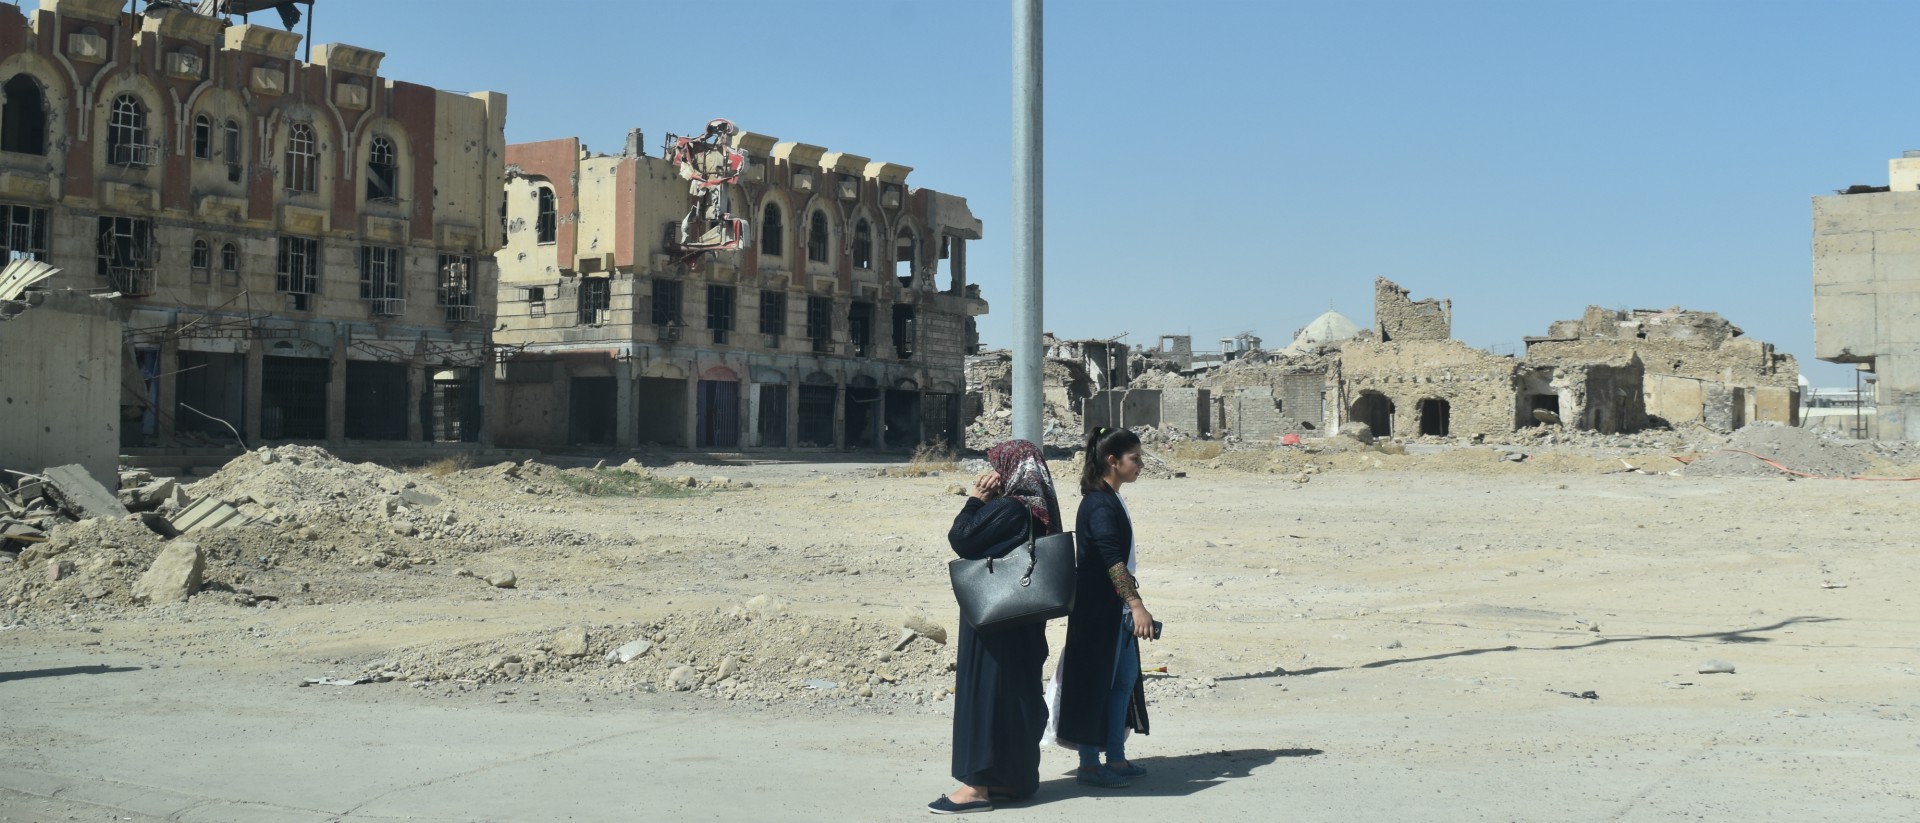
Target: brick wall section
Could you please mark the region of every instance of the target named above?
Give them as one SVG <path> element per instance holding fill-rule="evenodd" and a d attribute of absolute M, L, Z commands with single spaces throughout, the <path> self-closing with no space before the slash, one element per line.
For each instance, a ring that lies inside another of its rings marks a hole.
<path fill-rule="evenodd" d="M 1382 341 L 1400 341 L 1445 340 L 1451 338 L 1451 302 L 1434 299 L 1415 301 L 1410 299 L 1408 290 L 1384 278 L 1376 278 L 1375 325 Z"/>
<path fill-rule="evenodd" d="M 1185 388 L 1169 388 L 1160 390 L 1161 402 L 1160 419 L 1164 425 L 1173 427 L 1192 436 L 1207 436 L 1210 432 L 1208 417 L 1211 393 L 1207 389 Z"/>

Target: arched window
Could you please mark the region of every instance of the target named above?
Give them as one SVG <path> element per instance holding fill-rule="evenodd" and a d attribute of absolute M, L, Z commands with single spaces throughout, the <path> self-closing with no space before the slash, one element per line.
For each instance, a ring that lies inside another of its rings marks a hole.
<path fill-rule="evenodd" d="M 221 250 L 221 269 L 224 279 L 230 284 L 237 284 L 238 278 L 239 255 L 236 246 L 231 243 L 226 243 Z"/>
<path fill-rule="evenodd" d="M 557 242 L 557 218 L 555 196 L 552 189 L 542 186 L 537 189 L 536 194 L 538 200 L 536 225 L 537 243 L 545 244 Z"/>
<path fill-rule="evenodd" d="M 784 228 L 782 220 L 782 212 L 778 205 L 770 202 L 764 208 L 761 229 L 761 248 L 764 255 L 774 257 L 782 257 L 784 242 Z"/>
<path fill-rule="evenodd" d="M 227 165 L 229 182 L 236 183 L 241 181 L 244 158 L 239 124 L 233 120 L 226 120 L 224 127 L 224 158 Z"/>
<path fill-rule="evenodd" d="M 397 155 L 393 143 L 385 136 L 375 136 L 371 142 L 368 165 L 367 182 L 367 196 L 368 200 L 383 199 L 393 200 L 398 198 L 397 180 L 398 176 Z"/>
<path fill-rule="evenodd" d="M 213 123 L 207 115 L 202 114 L 195 117 L 193 140 L 193 155 L 195 159 L 208 160 L 212 159 L 213 143 Z"/>
<path fill-rule="evenodd" d="M 133 95 L 124 94 L 115 98 L 112 104 L 107 139 L 108 162 L 116 165 L 129 166 L 149 166 L 153 164 L 153 150 L 147 139 L 147 115 L 145 109 Z"/>
<path fill-rule="evenodd" d="M 211 266 L 211 251 L 210 246 L 204 239 L 195 239 L 192 244 L 191 257 L 191 267 L 196 270 L 209 270 Z"/>
<path fill-rule="evenodd" d="M 285 187 L 290 190 L 300 192 L 317 192 L 318 170 L 318 152 L 313 127 L 305 123 L 294 123 L 290 126 L 287 148 Z"/>
<path fill-rule="evenodd" d="M 4 109 L 0 111 L 0 151 L 44 156 L 47 151 L 47 108 L 44 95 L 38 83 L 28 74 L 19 74 L 5 83 L 3 91 L 5 99 Z"/>
<path fill-rule="evenodd" d="M 863 218 L 856 222 L 854 233 L 852 252 L 853 256 L 853 265 L 858 268 L 867 269 L 872 268 L 872 246 L 871 227 L 869 221 Z"/>
<path fill-rule="evenodd" d="M 810 222 L 807 248 L 809 261 L 824 263 L 829 262 L 829 233 L 827 217 L 824 211 L 816 210 L 812 215 Z"/>

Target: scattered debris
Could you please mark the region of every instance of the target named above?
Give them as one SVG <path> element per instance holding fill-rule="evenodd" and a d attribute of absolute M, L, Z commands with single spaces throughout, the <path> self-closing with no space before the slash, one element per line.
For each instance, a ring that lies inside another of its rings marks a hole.
<path fill-rule="evenodd" d="M 1737 670 L 1733 663 L 1715 659 L 1702 661 L 1697 668 L 1697 673 L 1705 674 L 1724 673 L 1731 674 Z"/>

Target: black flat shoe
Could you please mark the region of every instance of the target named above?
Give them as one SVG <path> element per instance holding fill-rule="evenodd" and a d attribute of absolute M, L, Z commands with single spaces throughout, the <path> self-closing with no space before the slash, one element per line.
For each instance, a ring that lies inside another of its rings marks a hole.
<path fill-rule="evenodd" d="M 955 803 L 946 796 L 944 794 L 928 805 L 928 809 L 931 813 L 945 815 L 981 812 L 992 812 L 994 808 L 990 800 L 983 800 L 964 803 Z"/>

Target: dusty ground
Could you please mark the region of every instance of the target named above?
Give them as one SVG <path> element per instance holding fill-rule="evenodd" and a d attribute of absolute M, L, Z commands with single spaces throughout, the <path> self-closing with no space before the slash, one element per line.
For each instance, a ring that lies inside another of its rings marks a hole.
<path fill-rule="evenodd" d="M 1516 463 L 1485 447 L 1435 448 L 1404 455 L 1370 451 L 1173 456 L 1127 495 L 1139 530 L 1144 595 L 1168 634 L 1145 651 L 1157 728 L 1131 751 L 1161 775 L 1143 780 L 1138 802 L 1154 815 L 1201 811 L 1216 819 L 1399 819 L 1412 814 L 1440 820 L 1903 819 L 1919 807 L 1910 775 L 1920 771 L 1920 656 L 1913 596 L 1920 572 L 1910 528 L 1920 484 L 1673 475 L 1670 451 L 1534 450 Z M 665 735 L 637 759 L 673 755 L 650 774 L 732 763 L 762 779 L 791 767 L 833 803 L 783 807 L 780 782 L 620 792 L 680 819 L 897 819 L 946 788 L 948 649 L 922 637 L 894 651 L 906 607 L 952 627 L 943 538 L 969 465 L 930 476 L 887 476 L 903 467 L 850 463 L 656 467 L 610 496 L 587 496 L 565 479 L 611 475 L 536 466 L 398 475 L 313 461 L 345 496 L 263 501 L 282 522 L 208 543 L 208 589 L 185 605 L 133 607 L 119 595 L 148 546 L 127 535 L 106 551 L 77 536 L 65 553 L 81 574 L 61 585 L 30 582 L 48 561 L 0 565 L 0 593 L 20 599 L 0 616 L 0 694 L 15 693 L 0 717 L 0 819 L 98 819 L 97 807 L 137 820 L 141 805 L 79 790 L 118 757 L 168 757 L 167 713 L 205 711 L 209 737 L 224 722 L 196 691 L 245 715 L 413 717 L 451 712 L 466 724 L 556 726 L 610 714 L 643 728 L 655 718 L 697 717 L 702 733 Z M 224 819 L 206 797 L 316 813 L 315 819 L 385 819 L 360 800 L 279 797 L 268 780 L 232 786 L 196 772 L 163 779 L 117 774 L 117 782 L 202 799 L 184 819 Z M 1065 781 L 1071 755 L 1050 753 L 1041 797 L 1011 814 L 1050 821 L 1120 808 Z M 231 746 L 257 746 L 256 768 L 303 771 L 304 755 L 234 729 Z M 834 772 L 745 750 L 784 742 L 849 763 Z M 383 484 L 431 493 L 391 512 L 359 487 Z M 570 819 L 630 819 L 630 805 L 566 806 Z M 298 688 L 303 677 L 372 675 L 390 682 Z M 430 819 L 542 819 L 496 808 L 469 809 Z M 606 662 L 607 651 L 642 638 L 651 648 L 629 664 Z M 126 737 L 77 733 L 97 721 L 122 724 Z M 499 589 L 480 579 L 510 569 L 517 586 Z M 1708 660 L 1733 664 L 1734 673 L 1699 673 Z M 585 628 L 584 656 L 565 647 Z"/>

